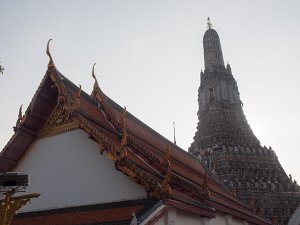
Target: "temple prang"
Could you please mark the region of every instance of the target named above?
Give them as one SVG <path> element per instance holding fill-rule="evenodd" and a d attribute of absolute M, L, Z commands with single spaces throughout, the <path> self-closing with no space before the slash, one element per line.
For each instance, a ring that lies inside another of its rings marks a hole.
<path fill-rule="evenodd" d="M 230 192 L 242 201 L 247 205 L 251 205 L 253 212 L 269 219 L 277 218 L 277 224 L 286 224 L 293 213 L 300 203 L 300 188 L 297 183 L 287 176 L 272 148 L 263 146 L 253 132 L 247 120 L 243 110 L 243 102 L 241 101 L 237 83 L 234 77 L 229 62 L 225 67 L 220 40 L 217 32 L 211 28 L 210 20 L 208 18 L 208 28 L 205 33 L 203 39 L 204 59 L 205 69 L 200 74 L 201 83 L 198 92 L 198 106 L 199 104 L 197 130 L 194 137 L 194 140 L 189 149 L 189 153 L 200 159 L 203 165 L 216 174 L 219 181 Z"/>

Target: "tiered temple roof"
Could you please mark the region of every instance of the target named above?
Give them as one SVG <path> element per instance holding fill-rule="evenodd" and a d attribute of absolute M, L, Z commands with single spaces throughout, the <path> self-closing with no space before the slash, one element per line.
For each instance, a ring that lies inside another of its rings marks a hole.
<path fill-rule="evenodd" d="M 240 98 L 237 83 L 234 78 L 229 63 L 225 68 L 219 36 L 215 30 L 211 28 L 210 23 L 208 29 L 205 33 L 203 38 L 205 69 L 201 74 L 201 83 L 198 93 L 198 101 L 199 105 L 197 130 L 194 137 L 194 141 L 189 149 L 190 153 L 201 160 L 205 166 L 219 177 L 220 182 L 229 191 L 251 207 L 254 213 L 258 214 L 272 220 L 279 224 L 286 224 L 294 211 L 297 207 L 300 201 L 300 189 L 296 182 L 289 178 L 281 166 L 275 153 L 271 148 L 262 147 L 259 141 L 254 134 L 247 121 L 243 111 L 243 104 Z"/>
<path fill-rule="evenodd" d="M 106 152 L 111 160 L 115 161 L 115 168 L 136 182 L 144 187 L 149 199 L 162 200 L 165 205 L 209 218 L 215 217 L 217 212 L 231 215 L 241 220 L 249 221 L 249 223 L 265 225 L 271 222 L 255 214 L 242 202 L 238 200 L 219 183 L 209 170 L 202 165 L 199 160 L 172 143 L 139 120 L 103 93 L 93 71 L 95 82 L 93 91 L 91 95 L 86 93 L 60 73 L 55 66 L 50 53 L 48 49 L 50 60 L 47 71 L 30 104 L 24 115 L 20 112 L 15 128 L 15 133 L 0 154 L 0 172 L 12 171 L 25 156 L 31 145 L 39 138 L 43 138 L 78 129 L 84 130 L 92 140 L 99 144 L 99 153 Z M 38 214 L 20 214 L 13 224 L 24 224 L 20 221 L 28 221 L 41 220 L 43 215 L 54 220 L 59 218 L 58 213 L 62 218 L 67 211 L 61 210 L 55 211 L 43 211 Z M 71 212 L 73 210 L 83 212 L 78 208 L 71 208 L 70 213 L 76 218 L 81 215 Z M 79 224 L 89 224 L 92 217 L 88 216 Z M 86 212 L 82 214 L 92 215 L 95 208 L 91 207 L 91 212 Z M 124 215 L 120 220 L 128 220 L 128 215 Z M 113 214 L 111 219 L 116 219 Z M 150 221 L 149 225 L 155 223 Z"/>

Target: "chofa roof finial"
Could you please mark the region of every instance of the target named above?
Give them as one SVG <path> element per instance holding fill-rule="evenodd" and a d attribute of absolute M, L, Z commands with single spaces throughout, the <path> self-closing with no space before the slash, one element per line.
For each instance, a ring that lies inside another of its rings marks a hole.
<path fill-rule="evenodd" d="M 207 28 L 210 29 L 212 28 L 212 24 L 209 17 L 207 19 Z"/>
<path fill-rule="evenodd" d="M 46 52 L 50 59 L 48 64 L 48 68 L 52 68 L 55 67 L 51 54 L 49 50 L 49 44 L 52 39 L 49 39 L 47 43 L 47 48 Z"/>
<path fill-rule="evenodd" d="M 92 73 L 92 77 L 93 77 L 95 81 L 94 85 L 94 89 L 97 88 L 99 88 L 99 85 L 97 79 L 95 75 L 94 66 L 95 68 L 96 63 L 93 64 Z"/>
<path fill-rule="evenodd" d="M 92 76 L 95 80 L 96 82 L 96 77 L 94 72 L 94 68 L 96 64 L 95 62 L 93 65 L 92 72 Z"/>

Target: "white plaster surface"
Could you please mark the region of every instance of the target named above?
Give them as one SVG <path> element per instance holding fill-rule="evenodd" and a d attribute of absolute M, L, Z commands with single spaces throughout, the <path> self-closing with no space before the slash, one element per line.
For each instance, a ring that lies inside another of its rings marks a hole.
<path fill-rule="evenodd" d="M 155 223 L 155 225 L 226 225 L 230 224 L 235 225 L 245 225 L 244 221 L 227 214 L 219 213 L 217 213 L 215 218 L 202 217 L 202 216 L 191 213 L 186 212 L 186 211 L 170 209 L 166 215 Z M 176 215 L 173 214 L 176 213 Z"/>
<path fill-rule="evenodd" d="M 299 225 L 300 223 L 300 204 L 293 214 L 288 223 L 288 225 Z"/>
<path fill-rule="evenodd" d="M 201 225 L 202 223 L 201 217 L 200 216 L 195 214 L 191 214 L 181 210 L 178 210 L 177 212 L 177 216 L 176 225 L 178 224 L 187 225 Z"/>
<path fill-rule="evenodd" d="M 166 207 L 166 205 L 162 205 L 152 212 L 146 219 L 145 219 L 140 223 L 138 224 L 140 225 L 144 225 L 146 224 L 152 219 L 159 216 L 160 212 Z M 163 225 L 164 223 L 164 218 L 162 215 L 162 218 L 158 220 L 155 224 L 156 225 Z"/>
<path fill-rule="evenodd" d="M 35 142 L 14 170 L 20 172 L 30 174 L 30 184 L 25 193 L 31 193 L 36 192 L 42 194 L 39 198 L 33 199 L 32 203 L 19 210 L 22 212 L 64 207 L 117 201 L 141 198 L 142 197 L 147 197 L 143 187 L 135 183 L 122 173 L 116 170 L 114 166 L 114 161 L 108 159 L 106 154 L 100 155 L 98 144 L 90 139 L 87 134 L 81 129 L 39 140 Z"/>

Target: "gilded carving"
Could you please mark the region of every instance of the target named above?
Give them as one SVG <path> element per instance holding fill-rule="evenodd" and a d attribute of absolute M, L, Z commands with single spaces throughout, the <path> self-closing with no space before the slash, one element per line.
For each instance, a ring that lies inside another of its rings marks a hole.
<path fill-rule="evenodd" d="M 23 122 L 25 118 L 25 115 L 22 114 L 22 106 L 24 105 L 21 105 L 19 109 L 18 117 L 16 122 L 16 126 L 14 128 L 15 132 L 18 128 Z"/>
<path fill-rule="evenodd" d="M 81 89 L 81 85 L 79 85 L 79 88 L 75 95 L 75 98 L 74 99 L 70 98 L 65 99 L 64 104 L 64 106 L 63 106 L 66 111 L 69 117 L 72 113 L 72 112 L 80 107 L 80 101 Z"/>
<path fill-rule="evenodd" d="M 207 177 L 207 176 L 206 172 L 205 175 L 203 183 L 204 194 L 206 198 L 210 198 L 211 196 L 209 189 Z"/>
<path fill-rule="evenodd" d="M 49 69 L 55 67 L 51 54 L 49 50 L 49 44 L 52 39 L 49 39 L 47 43 L 47 47 L 46 52 L 49 57 L 49 61 L 48 66 Z"/>
<path fill-rule="evenodd" d="M 108 137 L 101 132 L 101 128 L 97 127 L 97 128 L 93 126 L 90 122 L 81 115 L 78 113 L 74 113 L 72 116 L 72 120 L 81 128 L 91 135 L 91 137 L 99 143 L 100 153 L 102 153 L 105 151 L 112 156 L 115 157 L 114 152 L 116 151 L 117 147 Z"/>
<path fill-rule="evenodd" d="M 116 168 L 121 171 L 128 176 L 132 178 L 135 178 L 137 175 L 135 171 L 133 170 L 137 168 L 133 168 L 135 167 L 129 165 L 129 163 L 128 159 L 124 158 L 123 159 L 116 161 Z"/>
<path fill-rule="evenodd" d="M 127 157 L 127 146 L 126 148 L 127 143 L 127 139 L 126 124 L 126 107 L 124 107 L 124 110 L 121 116 L 121 120 L 122 132 L 122 137 L 121 141 L 120 146 L 117 151 L 116 154 L 117 160 L 123 159 L 123 158 Z"/>
<path fill-rule="evenodd" d="M 168 145 L 165 153 L 163 158 L 160 163 L 165 169 L 169 169 L 170 167 L 170 162 L 169 158 L 170 150 L 170 146 Z"/>
<path fill-rule="evenodd" d="M 156 187 L 153 193 L 151 193 L 151 196 L 156 198 L 161 199 L 167 197 L 169 197 L 171 195 L 172 191 L 170 184 L 171 178 L 172 176 L 171 169 L 170 167 L 167 171 L 166 175 L 165 175 L 163 180 L 159 184 L 159 182 L 156 183 Z"/>
<path fill-rule="evenodd" d="M 13 219 L 17 211 L 18 210 L 23 206 L 24 206 L 29 202 L 31 198 L 36 198 L 40 196 L 41 195 L 36 193 L 19 196 L 14 197 L 12 196 L 16 193 L 13 191 L 9 191 L 4 194 L 5 196 L 5 198 L 1 200 L 0 201 L 0 224 L 3 225 L 9 225 Z"/>
<path fill-rule="evenodd" d="M 91 94 L 92 97 L 99 103 L 99 107 L 102 111 L 103 108 L 106 116 L 106 119 L 111 122 L 111 124 L 115 127 L 113 128 L 118 128 L 119 123 L 118 122 L 117 115 L 115 111 L 108 103 L 105 98 L 105 96 L 100 87 L 94 72 L 94 67 L 96 63 L 93 66 L 92 73 L 92 77 L 93 77 L 95 81 L 92 93 Z"/>
<path fill-rule="evenodd" d="M 156 185 L 154 190 L 151 194 L 150 192 L 150 196 L 154 197 L 158 199 L 163 199 L 161 198 L 169 197 L 172 191 L 171 188 L 170 184 L 172 176 L 172 171 L 170 165 L 169 154 L 170 150 L 170 146 L 168 144 L 168 146 L 165 153 L 163 158 L 160 162 L 160 163 L 164 170 L 163 173 L 163 180 L 160 182 L 156 182 Z"/>
<path fill-rule="evenodd" d="M 44 126 L 44 127 L 39 130 L 38 133 L 37 137 L 39 138 L 43 138 L 53 136 L 62 133 L 71 131 L 78 128 L 78 127 L 77 123 L 76 123 L 69 118 L 68 113 L 65 109 L 63 105 L 64 104 L 60 104 L 55 107 L 55 108 L 50 117 Z"/>

